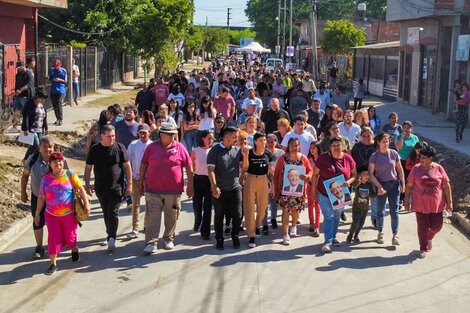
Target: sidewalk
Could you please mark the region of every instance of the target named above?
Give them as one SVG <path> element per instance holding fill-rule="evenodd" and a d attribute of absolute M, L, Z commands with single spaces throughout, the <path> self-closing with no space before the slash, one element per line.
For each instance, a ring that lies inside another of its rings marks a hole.
<path fill-rule="evenodd" d="M 413 122 L 413 132 L 424 137 L 450 148 L 470 156 L 470 133 L 468 130 L 464 131 L 463 141 L 458 144 L 455 140 L 455 123 L 447 120 L 445 115 L 441 114 L 434 115 L 422 107 L 414 106 L 400 102 L 384 102 L 374 98 L 370 100 L 376 102 L 377 112 L 381 119 L 383 125 L 388 123 L 388 116 L 390 112 L 397 112 L 400 125 L 406 120 Z M 365 101 L 366 105 L 369 101 Z"/>

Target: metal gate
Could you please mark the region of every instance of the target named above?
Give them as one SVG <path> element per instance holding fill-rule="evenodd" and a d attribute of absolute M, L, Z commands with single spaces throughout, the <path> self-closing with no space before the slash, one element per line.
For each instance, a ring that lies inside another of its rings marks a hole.
<path fill-rule="evenodd" d="M 1 67 L 3 72 L 1 76 L 3 89 L 2 92 L 2 105 L 8 104 L 12 103 L 13 99 L 13 94 L 15 87 L 16 65 L 20 55 L 17 51 L 17 45 L 4 45 L 2 48 L 2 65 Z"/>

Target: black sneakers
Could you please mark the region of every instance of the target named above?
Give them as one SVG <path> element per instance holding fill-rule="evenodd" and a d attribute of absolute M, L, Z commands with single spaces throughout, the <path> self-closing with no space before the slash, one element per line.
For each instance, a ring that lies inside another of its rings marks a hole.
<path fill-rule="evenodd" d="M 44 247 L 42 246 L 36 246 L 35 250 L 33 254 L 33 258 L 36 259 L 40 259 L 44 257 L 45 251 Z"/>
<path fill-rule="evenodd" d="M 49 275 L 48 276 L 52 275 L 58 270 L 58 266 L 53 264 L 51 264 L 47 271 L 46 270 L 45 275 Z"/>
<path fill-rule="evenodd" d="M 75 252 L 72 251 L 72 262 L 75 263 L 79 262 L 80 258 L 79 252 L 77 248 L 77 251 Z"/>
<path fill-rule="evenodd" d="M 262 233 L 262 234 L 266 236 L 266 235 L 270 235 L 269 234 L 268 226 L 267 225 L 263 226 Z"/>
<path fill-rule="evenodd" d="M 235 249 L 239 249 L 240 247 L 240 242 L 238 237 L 232 237 L 233 247 Z"/>
<path fill-rule="evenodd" d="M 223 250 L 224 248 L 224 240 L 222 239 L 217 239 L 216 248 L 218 250 Z"/>
<path fill-rule="evenodd" d="M 278 228 L 277 221 L 275 218 L 273 219 L 271 219 L 271 221 L 272 229 L 276 229 Z"/>
<path fill-rule="evenodd" d="M 347 218 L 344 212 L 344 210 L 341 214 L 341 220 L 344 222 L 348 221 L 347 220 Z"/>

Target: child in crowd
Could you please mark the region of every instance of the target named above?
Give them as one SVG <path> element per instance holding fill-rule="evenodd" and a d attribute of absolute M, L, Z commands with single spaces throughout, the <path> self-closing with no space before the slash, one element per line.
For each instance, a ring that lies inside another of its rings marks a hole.
<path fill-rule="evenodd" d="M 405 169 L 410 172 L 414 165 L 420 163 L 420 159 L 419 161 L 420 156 L 420 152 L 424 147 L 428 146 L 427 142 L 423 141 L 421 141 L 416 143 L 413 150 L 410 154 L 406 161 Z"/>
<path fill-rule="evenodd" d="M 352 211 L 352 215 L 353 219 L 348 236 L 346 241 L 351 244 L 360 242 L 359 235 L 360 232 L 363 227 L 369 209 L 370 199 L 371 197 L 375 197 L 376 195 L 373 185 L 369 180 L 369 174 L 367 166 L 360 166 L 357 171 L 358 173 L 358 177 L 354 185 L 355 197 L 353 202 Z"/>

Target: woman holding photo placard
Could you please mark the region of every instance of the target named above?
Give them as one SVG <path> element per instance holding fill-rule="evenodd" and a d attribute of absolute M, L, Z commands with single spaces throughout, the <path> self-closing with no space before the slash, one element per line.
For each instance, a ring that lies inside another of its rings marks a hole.
<path fill-rule="evenodd" d="M 305 192 L 306 186 L 305 182 L 311 179 L 313 170 L 306 156 L 302 155 L 300 152 L 300 141 L 296 138 L 290 138 L 287 145 L 286 154 L 278 160 L 274 173 L 272 189 L 272 194 L 274 199 L 277 199 L 277 202 L 282 211 L 283 245 L 290 245 L 290 236 L 297 236 L 297 230 L 296 226 L 300 211 L 304 209 L 305 203 Z M 292 177 L 288 180 L 290 185 L 295 184 L 294 188 L 294 192 L 284 191 L 288 186 L 283 185 L 285 173 L 287 168 L 293 169 L 292 172 Z M 292 226 L 289 233 L 289 213 L 292 213 Z M 297 175 L 302 167 L 304 167 L 304 174 Z M 300 190 L 301 195 L 297 195 L 298 186 L 302 186 Z M 297 173 L 294 173 L 298 167 Z"/>
<path fill-rule="evenodd" d="M 331 137 L 329 145 L 329 152 L 321 154 L 315 163 L 316 167 L 313 174 L 313 182 L 312 199 L 318 199 L 323 216 L 323 225 L 325 240 L 322 251 L 326 253 L 331 252 L 332 245 L 339 246 L 339 242 L 336 238 L 338 228 L 341 215 L 345 206 L 334 206 L 329 197 L 324 182 L 335 177 L 344 176 L 344 182 L 342 187 L 349 187 L 354 181 L 356 177 L 356 164 L 352 157 L 348 154 L 343 152 L 343 145 L 341 137 Z"/>

